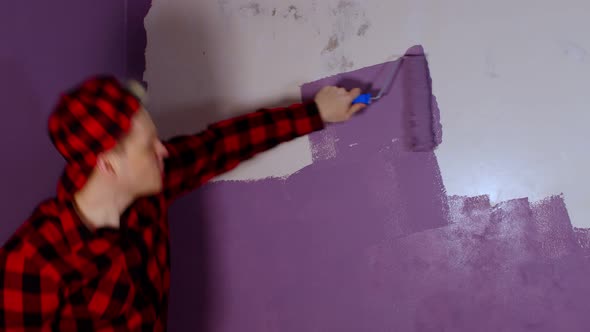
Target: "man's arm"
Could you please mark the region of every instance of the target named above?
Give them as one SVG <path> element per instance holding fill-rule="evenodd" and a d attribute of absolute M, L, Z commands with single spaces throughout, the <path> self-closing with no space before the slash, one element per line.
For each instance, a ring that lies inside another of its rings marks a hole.
<path fill-rule="evenodd" d="M 166 173 L 164 181 L 164 194 L 170 200 L 199 186 L 214 177 L 235 168 L 239 163 L 252 157 L 258 153 L 268 150 L 279 144 L 324 128 L 324 123 L 346 121 L 367 105 L 351 103 L 361 92 L 359 88 L 348 90 L 328 85 L 319 91 L 312 102 L 297 104 L 284 108 L 264 109 L 211 125 L 204 132 L 194 135 L 176 137 L 165 143 L 169 153 L 166 163 Z"/>
<path fill-rule="evenodd" d="M 51 330 L 51 325 L 59 306 L 58 281 L 51 271 L 42 269 L 25 256 L 24 251 L 28 248 L 25 243 L 21 250 L 13 252 L 6 252 L 0 248 L 0 331 L 46 331 Z"/>
<path fill-rule="evenodd" d="M 166 158 L 166 171 L 164 183 L 164 193 L 168 199 L 172 199 L 201 185 L 216 176 L 235 168 L 241 162 L 251 158 L 261 152 L 271 149 L 279 144 L 324 128 L 324 124 L 316 103 L 295 104 L 285 108 L 262 109 L 258 111 L 219 122 L 209 126 L 206 130 L 196 135 L 178 136 L 164 143 L 170 155 Z"/>

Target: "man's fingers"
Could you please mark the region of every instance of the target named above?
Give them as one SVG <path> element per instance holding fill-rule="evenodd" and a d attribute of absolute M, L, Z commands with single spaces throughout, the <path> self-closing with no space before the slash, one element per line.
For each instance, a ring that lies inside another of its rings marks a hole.
<path fill-rule="evenodd" d="M 351 93 L 349 93 L 352 98 L 352 100 L 353 100 L 359 96 L 362 92 L 363 91 L 359 88 L 354 88 L 349 92 Z"/>
<path fill-rule="evenodd" d="M 352 105 L 348 110 L 347 114 L 349 117 L 354 115 L 356 113 L 365 108 L 367 105 L 363 103 L 359 103 Z M 353 100 L 359 96 L 362 92 L 363 91 L 359 88 L 352 88 L 354 89 L 350 90 L 349 95 L 351 98 L 351 100 Z"/>
<path fill-rule="evenodd" d="M 347 93 L 346 89 L 340 87 L 336 89 L 336 92 L 340 95 L 346 95 Z"/>
<path fill-rule="evenodd" d="M 359 111 L 365 108 L 367 105 L 362 103 L 358 103 L 351 106 L 348 111 L 348 114 L 351 116 L 358 112 Z"/>

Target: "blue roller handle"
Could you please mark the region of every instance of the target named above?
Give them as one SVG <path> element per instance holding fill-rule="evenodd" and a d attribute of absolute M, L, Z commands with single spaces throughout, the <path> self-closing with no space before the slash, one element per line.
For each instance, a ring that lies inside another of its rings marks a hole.
<path fill-rule="evenodd" d="M 353 104 L 356 104 L 361 103 L 369 105 L 371 102 L 372 97 L 371 94 L 367 93 L 368 94 L 362 94 L 353 100 Z"/>

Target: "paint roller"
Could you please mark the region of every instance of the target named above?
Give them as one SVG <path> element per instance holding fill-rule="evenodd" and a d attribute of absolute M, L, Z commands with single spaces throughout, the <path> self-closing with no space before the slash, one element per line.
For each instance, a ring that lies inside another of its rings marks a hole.
<path fill-rule="evenodd" d="M 385 83 L 376 96 L 374 96 L 370 93 L 365 93 L 358 96 L 353 102 L 353 104 L 362 103 L 369 105 L 379 100 L 389 92 L 400 71 L 404 70 L 402 89 L 404 89 L 404 119 L 408 143 L 412 151 L 421 152 L 434 150 L 438 144 L 435 133 L 434 125 L 432 91 L 427 62 L 424 53 L 408 53 L 401 57 L 398 65 L 394 67 L 386 78 Z"/>

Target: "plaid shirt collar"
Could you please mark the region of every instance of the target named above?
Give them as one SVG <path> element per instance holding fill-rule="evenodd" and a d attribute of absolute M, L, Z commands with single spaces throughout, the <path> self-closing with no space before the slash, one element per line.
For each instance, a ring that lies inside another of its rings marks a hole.
<path fill-rule="evenodd" d="M 111 240 L 122 235 L 125 231 L 126 227 L 125 219 L 121 217 L 121 224 L 119 228 L 105 227 L 92 230 L 85 224 L 77 209 L 73 199 L 69 199 L 60 201 L 62 208 L 60 212 L 60 223 L 63 229 L 67 243 L 73 252 L 77 252 L 87 244 L 94 240 L 102 238 Z"/>

